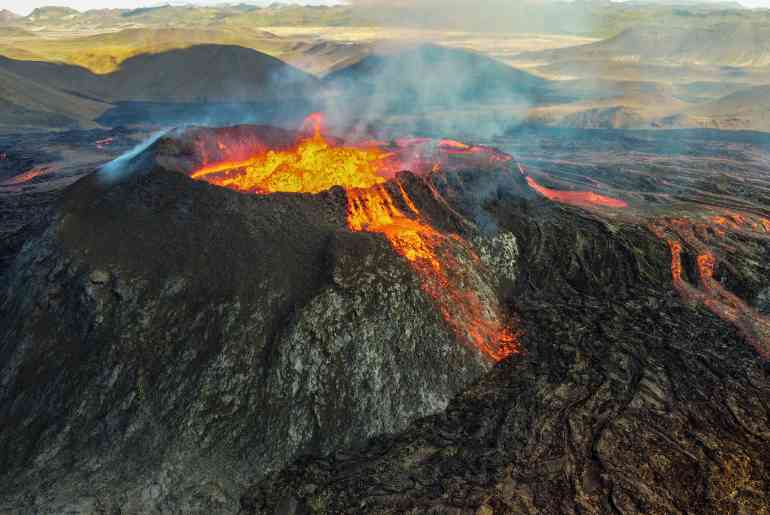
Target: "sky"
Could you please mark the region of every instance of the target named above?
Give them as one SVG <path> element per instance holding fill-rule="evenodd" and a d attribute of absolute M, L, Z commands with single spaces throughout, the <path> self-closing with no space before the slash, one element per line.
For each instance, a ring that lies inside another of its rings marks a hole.
<path fill-rule="evenodd" d="M 6 9 L 18 14 L 27 15 L 35 8 L 50 5 L 68 6 L 80 10 L 85 10 L 97 8 L 132 8 L 143 7 L 168 3 L 180 4 L 187 3 L 204 3 L 209 5 L 218 3 L 214 0 L 204 2 L 166 1 L 153 1 L 103 0 L 0 0 L 0 9 Z M 284 3 L 319 4 L 332 4 L 343 3 L 339 0 L 279 0 Z M 746 7 L 755 7 L 770 8 L 770 0 L 737 0 Z M 257 4 L 261 3 L 266 5 L 276 0 L 243 0 L 244 3 Z M 239 3 L 239 0 L 230 0 L 219 3 Z M 467 0 L 472 3 L 477 0 Z"/>

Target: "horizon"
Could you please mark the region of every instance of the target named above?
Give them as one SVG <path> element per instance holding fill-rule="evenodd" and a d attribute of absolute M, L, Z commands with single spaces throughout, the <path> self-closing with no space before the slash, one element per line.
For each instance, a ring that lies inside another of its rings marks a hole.
<path fill-rule="evenodd" d="M 71 8 L 81 12 L 102 9 L 123 9 L 128 10 L 145 8 L 162 7 L 167 5 L 178 6 L 194 6 L 199 7 L 214 6 L 237 5 L 245 4 L 263 7 L 275 3 L 318 6 L 323 5 L 340 5 L 346 3 L 338 0 L 255 0 L 233 1 L 226 0 L 220 1 L 215 0 L 198 2 L 194 1 L 142 2 L 135 2 L 120 0 L 68 0 L 56 2 L 46 1 L 35 1 L 27 2 L 21 7 L 18 2 L 0 1 L 0 10 L 6 10 L 21 16 L 27 16 L 37 9 L 47 7 L 62 7 Z"/>
<path fill-rule="evenodd" d="M 67 7 L 83 12 L 99 9 L 134 9 L 160 7 L 168 5 L 181 6 L 198 6 L 196 7 L 235 5 L 244 4 L 264 7 L 274 3 L 314 6 L 329 6 L 351 4 L 347 0 L 274 0 L 214 1 L 149 2 L 143 3 L 120 0 L 68 0 L 57 2 L 51 2 L 46 0 L 26 2 L 22 8 L 17 1 L 12 2 L 0 0 L 0 10 L 6 10 L 21 16 L 28 16 L 36 9 L 46 7 Z M 747 9 L 770 9 L 770 0 L 682 0 L 681 4 L 693 4 L 736 3 Z M 624 3 L 638 1 L 644 2 L 677 5 L 677 0 L 664 1 L 658 0 L 610 0 L 614 3 Z"/>

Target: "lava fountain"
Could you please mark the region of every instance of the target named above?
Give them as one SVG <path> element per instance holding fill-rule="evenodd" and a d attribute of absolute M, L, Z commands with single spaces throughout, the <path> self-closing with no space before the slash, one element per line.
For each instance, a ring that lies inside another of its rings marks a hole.
<path fill-rule="evenodd" d="M 480 266 L 480 261 L 473 248 L 457 234 L 444 234 L 434 228 L 420 211 L 396 175 L 398 171 L 408 168 L 419 174 L 434 173 L 442 168 L 440 163 L 426 161 L 425 146 L 433 144 L 431 139 L 398 140 L 389 148 L 381 142 L 367 142 L 356 144 L 338 144 L 323 135 L 321 114 L 308 117 L 303 128 L 304 135 L 292 148 L 272 149 L 256 146 L 250 155 L 244 155 L 242 148 L 237 149 L 240 159 L 207 164 L 191 174 L 192 178 L 244 192 L 263 194 L 278 192 L 318 193 L 336 186 L 344 187 L 347 195 L 347 225 L 351 231 L 383 234 L 396 253 L 403 257 L 420 279 L 422 290 L 432 299 L 445 321 L 459 339 L 477 349 L 490 360 L 498 361 L 519 350 L 517 333 L 505 325 L 499 306 L 490 306 L 474 287 L 474 266 Z M 447 154 L 466 153 L 470 155 L 484 153 L 498 161 L 505 160 L 505 155 L 485 147 L 474 147 L 449 140 L 442 140 L 432 146 Z"/>

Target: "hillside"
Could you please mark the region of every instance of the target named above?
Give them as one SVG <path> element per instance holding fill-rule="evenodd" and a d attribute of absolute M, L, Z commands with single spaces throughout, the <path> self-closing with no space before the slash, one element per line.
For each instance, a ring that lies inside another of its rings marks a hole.
<path fill-rule="evenodd" d="M 549 94 L 548 81 L 539 78 L 478 53 L 430 45 L 421 45 L 414 48 L 395 49 L 387 53 L 368 56 L 327 76 L 324 82 L 330 88 L 344 95 L 373 98 L 389 110 L 398 111 L 434 106 L 455 107 L 459 105 L 486 103 L 502 104 L 528 102 L 545 97 Z"/>
<path fill-rule="evenodd" d="M 295 37 L 280 38 L 269 32 L 251 27 L 227 28 L 220 24 L 211 27 L 191 29 L 190 27 L 136 27 L 84 36 L 72 36 L 66 32 L 42 37 L 16 26 L 0 27 L 0 55 L 15 59 L 29 59 L 70 64 L 84 67 L 95 73 L 106 74 L 116 71 L 126 59 L 144 54 L 151 54 L 209 44 L 240 46 L 273 56 L 312 73 L 322 74 L 332 68 L 359 58 L 368 52 L 368 46 L 363 45 Z"/>
<path fill-rule="evenodd" d="M 752 88 L 745 89 L 732 93 L 714 101 L 694 107 L 691 111 L 694 114 L 706 116 L 729 116 L 770 110 L 770 85 L 765 85 Z"/>
<path fill-rule="evenodd" d="M 241 47 L 220 45 L 197 45 L 189 48 L 132 57 L 123 62 L 119 69 L 109 74 L 97 75 L 84 68 L 69 65 L 30 61 L 22 61 L 0 58 L 0 69 L 6 69 L 20 76 L 66 91 L 77 92 L 82 95 L 107 101 L 143 101 L 166 102 L 219 101 L 235 102 L 263 100 L 273 98 L 299 96 L 313 91 L 317 86 L 316 79 L 270 56 Z"/>
<path fill-rule="evenodd" d="M 317 85 L 316 79 L 270 56 L 237 46 L 209 45 L 199 45 L 190 48 L 137 56 L 126 60 L 116 72 L 101 77 L 102 97 L 118 100 L 165 101 L 177 102 L 194 101 L 225 101 L 229 102 L 250 101 L 303 96 L 314 92 Z"/>
<path fill-rule="evenodd" d="M 105 103 L 89 100 L 69 94 L 15 74 L 0 68 L 0 110 L 3 114 L 0 118 L 0 129 L 57 128 L 96 125 L 92 122 L 111 106 Z"/>
<path fill-rule="evenodd" d="M 764 85 L 738 91 L 725 96 L 717 100 L 695 106 L 687 110 L 684 114 L 691 117 L 704 119 L 708 120 L 710 126 L 722 128 L 749 128 L 759 130 L 770 130 L 770 85 Z"/>
<path fill-rule="evenodd" d="M 569 61 L 613 61 L 655 64 L 707 65 L 718 66 L 765 66 L 770 64 L 770 23 L 748 22 L 721 23 L 708 27 L 681 28 L 675 27 L 649 26 L 628 29 L 611 38 L 582 46 L 521 54 L 518 58 L 551 63 Z"/>
<path fill-rule="evenodd" d="M 416 133 L 457 137 L 472 133 L 477 137 L 493 137 L 522 122 L 530 106 L 555 98 L 550 89 L 549 81 L 536 77 L 479 53 L 425 44 L 414 47 L 392 47 L 331 72 L 323 81 L 328 94 L 326 109 L 333 123 L 347 130 L 356 130 L 366 125 L 373 126 L 387 125 L 397 132 Z"/>
<path fill-rule="evenodd" d="M 21 38 L 25 39 L 32 38 L 36 38 L 36 35 L 26 30 L 13 26 L 0 26 L 0 38 L 4 39 L 8 38 L 19 39 Z M 2 23 L 2 13 L 0 13 L 0 23 Z"/>
<path fill-rule="evenodd" d="M 0 87 L 0 100 L 3 104 L 3 125 L 40 127 L 89 126 L 96 120 L 103 124 L 146 123 L 187 123 L 215 117 L 224 120 L 256 119 L 266 108 L 276 112 L 276 102 L 292 102 L 291 106 L 282 103 L 281 114 L 308 109 L 305 99 L 316 97 L 320 87 L 318 79 L 265 54 L 236 46 L 198 45 L 189 48 L 136 56 L 128 59 L 114 72 L 100 75 L 78 66 L 37 61 L 23 61 L 0 57 L 0 72 L 2 76 Z M 252 108 L 236 107 L 240 104 L 255 104 Z M 109 104 L 121 104 L 114 108 Z"/>

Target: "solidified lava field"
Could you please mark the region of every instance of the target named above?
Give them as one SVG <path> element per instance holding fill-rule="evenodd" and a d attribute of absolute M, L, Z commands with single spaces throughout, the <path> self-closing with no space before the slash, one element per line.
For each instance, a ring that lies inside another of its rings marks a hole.
<path fill-rule="evenodd" d="M 496 141 L 477 142 L 409 135 L 349 139 L 324 127 L 321 115 L 312 115 L 298 131 L 258 126 L 171 130 L 112 166 L 85 166 L 80 181 L 50 188 L 58 170 L 25 161 L 2 177 L 2 212 L 17 213 L 0 257 L 0 418 L 0 510 L 24 513 L 92 512 L 287 513 L 767 513 L 770 484 L 770 259 L 770 139 L 754 133 L 520 130 Z"/>

